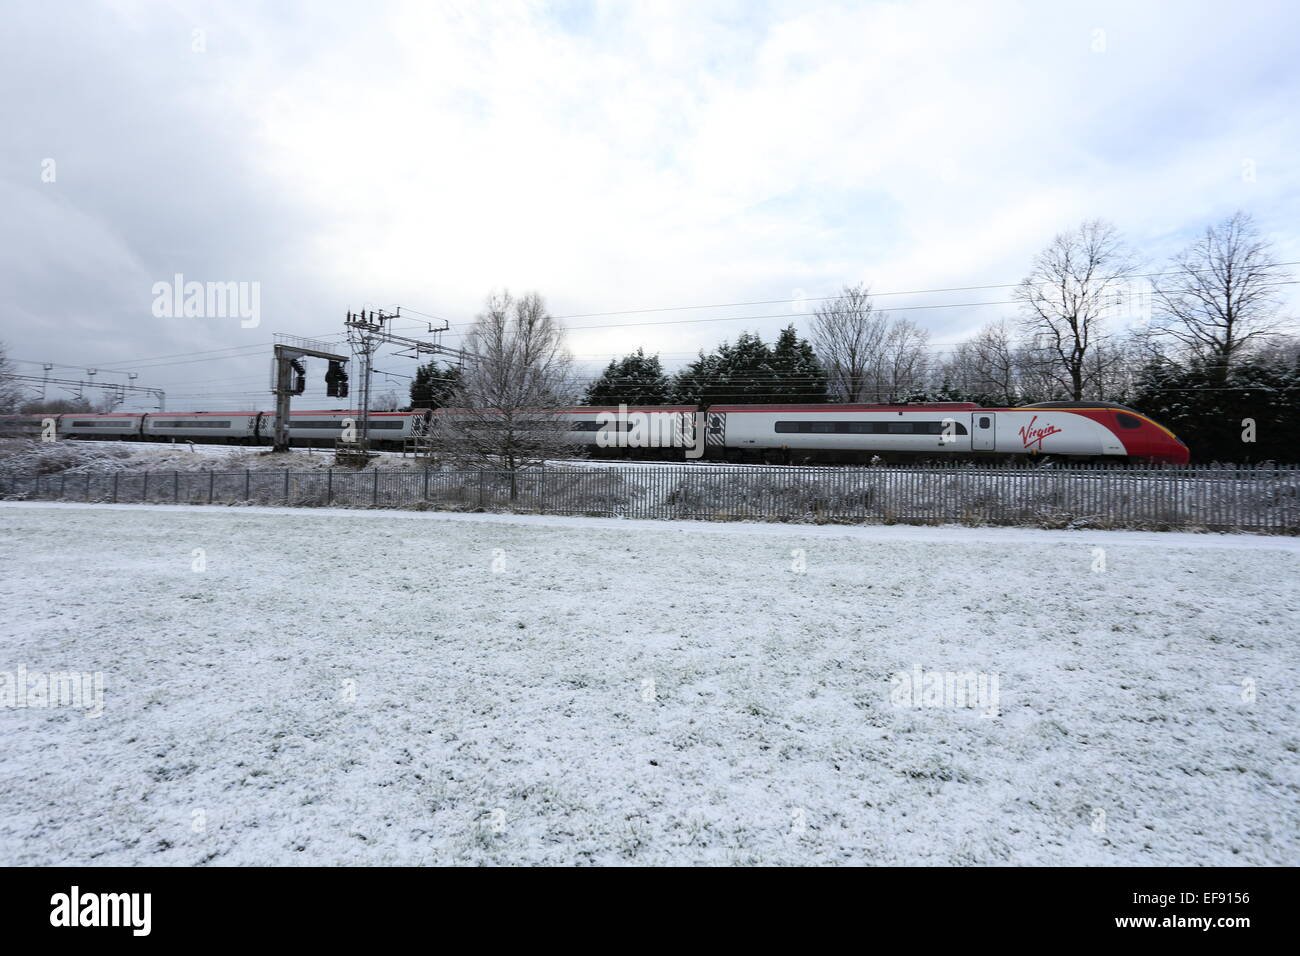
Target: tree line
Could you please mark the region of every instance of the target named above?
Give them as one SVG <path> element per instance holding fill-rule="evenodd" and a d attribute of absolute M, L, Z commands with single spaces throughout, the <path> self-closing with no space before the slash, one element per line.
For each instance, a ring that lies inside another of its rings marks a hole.
<path fill-rule="evenodd" d="M 1295 281 L 1247 214 L 1238 212 L 1211 226 L 1163 265 L 1142 263 L 1113 224 L 1093 219 L 1057 235 L 1036 257 L 1012 293 L 1017 312 L 996 319 L 954 345 L 936 350 L 925 327 L 879 307 L 867 285 L 846 286 L 811 312 L 806 337 L 791 323 L 769 345 L 755 332 L 741 332 L 669 375 L 658 356 L 640 349 L 613 361 L 589 383 L 578 380 L 562 327 L 535 291 L 515 298 L 507 291 L 491 294 L 466 335 L 464 365 L 432 363 L 419 368 L 410 388 L 411 406 L 460 409 L 457 415 L 439 416 L 448 447 L 464 458 L 519 467 L 569 450 L 550 410 L 575 405 L 970 402 L 998 407 L 1057 400 L 1113 402 L 1133 406 L 1176 431 L 1199 461 L 1297 461 L 1291 436 L 1300 420 L 1300 340 L 1285 333 L 1281 289 Z M 0 411 L 27 408 L 13 371 L 0 346 Z"/>
<path fill-rule="evenodd" d="M 507 293 L 494 294 L 470 331 L 465 366 L 430 364 L 420 368 L 410 394 L 414 406 L 491 409 L 492 420 L 511 434 L 529 431 L 511 427 L 511 407 L 537 410 L 572 405 L 971 402 L 997 407 L 1060 400 L 1109 402 L 1130 405 L 1168 426 L 1189 444 L 1196 459 L 1228 461 L 1297 460 L 1289 433 L 1300 420 L 1300 340 L 1283 333 L 1282 288 L 1293 280 L 1247 214 L 1238 212 L 1214 224 L 1164 264 L 1143 264 L 1112 223 L 1092 219 L 1056 236 L 1033 260 L 1026 276 L 1012 291 L 1016 313 L 998 318 L 940 353 L 924 327 L 879 307 L 867 285 L 846 286 L 810 313 L 807 338 L 791 323 L 769 345 L 755 332 L 741 332 L 669 375 L 658 356 L 639 349 L 613 361 L 584 387 L 576 380 L 561 328 L 535 292 L 516 300 Z"/>

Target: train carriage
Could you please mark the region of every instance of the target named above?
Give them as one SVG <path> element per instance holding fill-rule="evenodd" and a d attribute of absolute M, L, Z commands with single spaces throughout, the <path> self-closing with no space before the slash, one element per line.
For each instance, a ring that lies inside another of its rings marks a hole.
<path fill-rule="evenodd" d="M 334 410 L 290 411 L 289 437 L 292 444 L 313 444 L 328 446 L 345 437 L 345 431 L 359 436 L 362 413 L 358 410 Z M 413 409 L 409 411 L 369 412 L 368 434 L 371 445 L 398 446 L 405 440 L 423 433 L 430 414 L 428 409 Z M 259 429 L 259 438 L 264 442 L 274 439 L 277 418 L 274 413 L 262 413 Z"/>
<path fill-rule="evenodd" d="M 772 463 L 796 460 L 866 461 L 876 457 L 897 460 L 940 460 L 961 457 L 1021 457 L 1052 456 L 1074 459 L 1187 463 L 1188 448 L 1168 430 L 1132 409 L 1109 403 L 1072 403 L 1056 402 L 1012 408 L 984 408 L 972 403 L 937 403 L 898 405 L 777 405 L 713 406 L 708 413 L 707 438 L 710 457 L 731 460 L 758 458 Z"/>
<path fill-rule="evenodd" d="M 683 449 L 693 445 L 695 415 L 700 407 L 693 405 L 659 406 L 588 406 L 569 409 L 561 414 L 569 421 L 568 441 L 586 447 L 591 455 L 598 457 L 680 457 Z"/>
<path fill-rule="evenodd" d="M 92 439 L 101 438 L 121 440 L 120 439 L 140 437 L 144 415 L 124 413 L 65 413 L 58 416 L 57 433 L 60 438 Z"/>
<path fill-rule="evenodd" d="M 145 416 L 142 434 L 152 440 L 168 440 L 179 439 L 196 442 L 251 443 L 256 440 L 259 412 L 199 412 L 151 413 Z"/>
<path fill-rule="evenodd" d="M 729 405 L 709 408 L 706 439 L 710 456 L 737 460 L 757 456 L 772 462 L 797 458 L 854 460 L 879 455 L 913 456 L 942 451 L 948 453 L 972 450 L 969 429 L 971 402 L 905 406 L 847 405 Z"/>
<path fill-rule="evenodd" d="M 55 414 L 43 415 L 0 415 L 0 437 L 9 438 L 22 438 L 37 439 L 46 433 L 47 427 L 53 427 L 57 436 L 57 420 L 59 416 Z"/>
<path fill-rule="evenodd" d="M 1009 409 L 989 409 L 990 421 L 985 425 L 982 412 L 974 413 L 976 442 L 980 442 L 982 433 L 992 429 L 991 443 L 995 451 L 1011 454 L 1048 454 L 1186 465 L 1190 459 L 1189 448 L 1170 430 L 1132 408 L 1114 403 L 1090 402 L 1045 402 Z"/>

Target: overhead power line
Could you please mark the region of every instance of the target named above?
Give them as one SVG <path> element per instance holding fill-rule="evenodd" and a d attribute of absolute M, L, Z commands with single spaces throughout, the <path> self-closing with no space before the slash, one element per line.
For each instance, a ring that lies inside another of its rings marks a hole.
<path fill-rule="evenodd" d="M 159 368 L 205 361 L 195 356 L 211 356 L 228 359 L 254 356 L 270 348 L 265 342 L 158 356 L 77 364 L 49 363 L 61 368 L 99 367 L 105 369 L 129 365 L 133 368 Z M 554 317 L 561 320 L 582 318 L 783 304 L 795 301 L 808 302 L 831 301 L 840 295 L 814 297 L 756 300 L 564 314 Z M 812 312 L 789 312 L 758 315 L 728 316 L 631 323 L 604 323 L 569 327 L 567 331 L 575 331 L 737 321 L 757 321 L 812 316 Z M 1020 282 L 968 286 L 869 292 L 870 298 L 992 290 L 1018 287 Z M 1019 304 L 1017 299 L 973 302 L 896 306 L 882 311 L 921 311 L 933 309 L 973 308 Z M 474 322 L 453 323 L 438 315 L 404 307 L 407 312 L 448 323 L 452 327 L 469 328 Z M 1184 270 L 1132 274 L 1128 279 L 1152 278 L 1178 274 Z M 343 338 L 345 333 L 330 330 L 310 337 L 326 341 Z M 1279 267 L 1300 265 L 1300 260 L 1275 263 Z M 1269 285 L 1297 285 L 1297 280 L 1283 280 Z M 28 364 L 46 364 L 33 360 L 13 359 Z M 446 334 L 463 337 L 464 333 L 450 332 Z M 417 324 L 403 327 L 411 329 L 418 328 Z"/>
<path fill-rule="evenodd" d="M 620 315 L 625 315 L 705 309 L 747 307 L 803 301 L 807 302 L 828 301 L 840 298 L 841 294 L 809 297 L 805 296 L 775 299 L 643 308 L 564 314 L 552 316 L 558 320 Z M 868 290 L 867 294 L 872 298 L 878 298 L 908 295 L 937 294 L 972 291 L 984 291 L 1019 287 L 1023 282 L 906 290 L 880 291 Z M 1135 273 L 1121 278 L 1128 280 L 1182 274 L 1188 271 L 1183 269 L 1145 273 Z M 440 316 L 420 312 L 405 306 L 406 311 L 447 322 L 453 327 L 468 323 L 455 323 Z M 1277 267 L 1300 265 L 1300 260 L 1275 263 Z M 1202 272 L 1211 270 L 1192 270 Z"/>

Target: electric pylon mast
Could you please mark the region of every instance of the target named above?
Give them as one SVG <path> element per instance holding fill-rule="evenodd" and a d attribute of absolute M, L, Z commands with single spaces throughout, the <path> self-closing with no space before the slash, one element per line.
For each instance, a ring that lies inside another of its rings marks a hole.
<path fill-rule="evenodd" d="M 348 312 L 345 321 L 349 339 L 360 362 L 360 387 L 359 408 L 361 419 L 358 432 L 358 444 L 362 452 L 368 451 L 373 356 L 381 345 L 397 346 L 396 354 L 414 358 L 422 356 L 446 355 L 462 361 L 467 357 L 463 351 L 446 347 L 435 341 L 428 341 L 394 333 L 387 324 L 401 317 L 399 305 L 394 313 L 368 311 Z M 443 322 L 441 326 L 428 325 L 429 334 L 437 334 L 447 330 L 448 324 Z"/>

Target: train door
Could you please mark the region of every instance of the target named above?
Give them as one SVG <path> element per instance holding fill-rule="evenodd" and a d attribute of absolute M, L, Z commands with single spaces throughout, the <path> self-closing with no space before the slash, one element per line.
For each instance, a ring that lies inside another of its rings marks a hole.
<path fill-rule="evenodd" d="M 977 411 L 972 414 L 972 451 L 995 451 L 995 413 L 986 411 Z"/>

